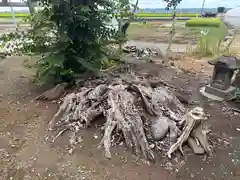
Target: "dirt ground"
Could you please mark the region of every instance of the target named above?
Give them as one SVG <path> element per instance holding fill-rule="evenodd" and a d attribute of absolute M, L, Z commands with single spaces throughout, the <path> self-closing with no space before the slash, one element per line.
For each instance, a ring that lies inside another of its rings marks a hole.
<path fill-rule="evenodd" d="M 164 68 L 160 65 L 145 63 L 136 65 L 134 69 L 139 75 L 149 74 L 160 77 L 171 84 L 186 91 L 192 92 L 190 98 L 194 100 L 201 100 L 201 105 L 212 115 L 209 121 L 212 131 L 210 137 L 212 143 L 214 147 L 214 155 L 204 162 L 204 157 L 193 155 L 189 149 L 185 148 L 185 157 L 178 155 L 172 160 L 166 158 L 159 155 L 156 164 L 149 164 L 142 160 L 135 162 L 135 157 L 122 146 L 112 148 L 113 158 L 108 161 L 103 154 L 103 150 L 97 148 L 101 138 L 100 130 L 94 127 L 82 132 L 84 135 L 84 141 L 77 149 L 73 155 L 69 155 L 66 151 L 68 143 L 68 139 L 67 135 L 60 137 L 57 141 L 53 143 L 49 141 L 49 133 L 47 129 L 48 122 L 56 111 L 57 104 L 50 102 L 40 102 L 32 101 L 41 91 L 36 86 L 31 83 L 32 72 L 22 67 L 23 57 L 11 57 L 0 61 L 0 180 L 40 180 L 44 179 L 53 180 L 122 180 L 126 179 L 133 180 L 186 180 L 190 179 L 199 180 L 235 180 L 240 179 L 240 132 L 236 129 L 240 127 L 240 114 L 233 113 L 226 104 L 222 103 L 210 102 L 201 98 L 198 92 L 199 87 L 208 82 L 210 73 L 212 69 L 204 60 L 185 59 L 180 62 L 176 62 L 173 68 Z M 177 66 L 185 66 L 184 72 L 175 70 Z"/>

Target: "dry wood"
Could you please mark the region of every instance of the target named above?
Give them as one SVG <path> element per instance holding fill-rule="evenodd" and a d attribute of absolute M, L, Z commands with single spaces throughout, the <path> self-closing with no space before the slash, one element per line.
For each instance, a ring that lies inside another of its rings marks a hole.
<path fill-rule="evenodd" d="M 199 154 L 200 155 L 205 153 L 205 151 L 203 147 L 197 142 L 197 140 L 190 136 L 189 138 L 188 136 L 188 143 L 189 147 L 193 150 L 194 154 Z"/>
<path fill-rule="evenodd" d="M 70 139 L 70 148 L 69 152 L 72 153 L 77 143 L 80 143 L 78 133 L 81 128 L 87 128 L 99 115 L 103 115 L 106 120 L 104 123 L 104 134 L 99 147 L 104 147 L 106 157 L 111 159 L 111 154 L 110 150 L 114 134 L 122 134 L 124 140 L 127 147 L 133 150 L 137 156 L 143 155 L 147 159 L 152 161 L 155 160 L 153 151 L 149 146 L 150 141 L 152 142 L 154 138 L 151 133 L 150 128 L 152 118 L 142 119 L 142 114 L 147 117 L 151 116 L 160 120 L 163 119 L 167 119 L 167 130 L 169 132 L 170 140 L 172 145 L 167 154 L 170 158 L 172 153 L 178 149 L 182 150 L 182 144 L 187 141 L 190 135 L 198 139 L 206 152 L 210 152 L 205 133 L 197 129 L 193 131 L 201 121 L 206 119 L 205 115 L 202 108 L 195 108 L 192 110 L 187 112 L 185 108 L 172 91 L 167 88 L 157 86 L 145 81 L 135 81 L 135 83 L 131 83 L 121 80 L 116 83 L 110 84 L 101 84 L 96 87 L 82 88 L 79 92 L 66 95 L 61 106 L 49 124 L 49 129 L 57 132 L 55 139 L 57 138 L 67 130 L 73 131 L 73 133 Z M 157 131 L 164 136 L 167 132 L 160 132 L 166 130 L 160 127 Z M 183 124 L 185 124 L 183 131 L 180 130 Z"/>
<path fill-rule="evenodd" d="M 239 113 L 240 113 L 240 109 L 232 108 L 232 111 Z"/>
<path fill-rule="evenodd" d="M 212 154 L 211 147 L 208 142 L 207 136 L 207 132 L 209 131 L 205 130 L 204 131 L 203 124 L 205 123 L 201 122 L 197 127 L 195 127 L 191 134 L 191 136 L 198 140 L 198 142 L 199 142 L 201 146 L 207 154 L 207 155 L 211 156 Z"/>
<path fill-rule="evenodd" d="M 183 156 L 184 154 L 182 147 L 183 143 L 187 141 L 192 131 L 193 131 L 197 124 L 201 123 L 201 121 L 208 119 L 208 117 L 204 112 L 202 108 L 198 107 L 197 107 L 187 112 L 184 118 L 185 122 L 185 125 L 183 131 L 181 135 L 178 139 L 177 142 L 172 145 L 167 153 L 167 155 L 170 159 L 172 154 L 172 153 L 179 149 Z M 198 131 L 194 133 L 197 136 L 202 140 L 202 142 L 206 147 L 207 143 L 207 139 L 205 139 L 205 136 L 199 136 Z M 206 150 L 208 147 L 203 148 Z"/>
<path fill-rule="evenodd" d="M 54 100 L 58 100 L 63 94 L 67 85 L 67 83 L 60 83 L 62 84 L 58 84 L 54 87 L 46 91 L 39 96 L 34 99 L 36 100 L 50 100 L 50 101 Z"/>

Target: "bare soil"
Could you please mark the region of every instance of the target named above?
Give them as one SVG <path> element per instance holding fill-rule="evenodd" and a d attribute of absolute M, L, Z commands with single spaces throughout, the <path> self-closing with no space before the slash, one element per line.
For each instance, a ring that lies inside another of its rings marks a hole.
<path fill-rule="evenodd" d="M 79 180 L 83 179 L 100 180 L 121 180 L 125 179 L 138 180 L 177 180 L 185 180 L 190 179 L 201 180 L 205 179 L 210 180 L 236 180 L 240 178 L 240 132 L 236 130 L 240 127 L 240 114 L 234 114 L 225 103 L 208 102 L 200 97 L 198 92 L 198 88 L 207 82 L 212 69 L 204 60 L 185 59 L 179 62 L 175 62 L 174 68 L 165 68 L 161 65 L 146 63 L 140 63 L 134 67 L 133 71 L 140 75 L 150 75 L 160 77 L 169 83 L 177 87 L 185 90 L 191 92 L 190 98 L 194 100 L 200 100 L 202 106 L 212 115 L 209 121 L 212 131 L 211 136 L 211 141 L 214 147 L 214 155 L 204 162 L 204 157 L 195 155 L 187 148 L 184 149 L 186 154 L 185 157 L 178 155 L 172 160 L 170 160 L 160 154 L 156 164 L 149 164 L 142 160 L 135 162 L 135 157 L 122 146 L 112 148 L 113 158 L 108 161 L 103 154 L 103 150 L 97 148 L 101 135 L 98 128 L 93 127 L 83 132 L 84 136 L 84 141 L 82 145 L 78 147 L 73 155 L 69 155 L 66 150 L 68 142 L 67 134 L 59 138 L 55 143 L 49 142 L 50 133 L 46 130 L 48 122 L 56 111 L 58 105 L 52 102 L 39 102 L 31 101 L 42 91 L 31 83 L 32 76 L 32 72 L 22 67 L 22 63 L 25 57 L 11 57 L 0 61 L 0 180 L 39 180 L 43 179 L 56 180 Z M 184 66 L 184 72 L 180 71 L 177 67 Z"/>

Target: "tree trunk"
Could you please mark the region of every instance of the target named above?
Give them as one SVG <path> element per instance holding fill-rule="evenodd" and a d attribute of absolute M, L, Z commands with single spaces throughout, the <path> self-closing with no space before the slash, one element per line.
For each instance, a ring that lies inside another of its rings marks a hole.
<path fill-rule="evenodd" d="M 171 53 L 172 40 L 175 33 L 176 18 L 176 6 L 174 6 L 172 18 L 172 25 L 169 37 L 167 51 L 167 56 L 168 58 L 170 51 Z"/>
<path fill-rule="evenodd" d="M 27 2 L 26 3 L 29 9 L 30 14 L 33 15 L 35 11 L 34 8 L 34 4 L 33 6 L 32 0 L 27 0 Z"/>
<path fill-rule="evenodd" d="M 123 42 L 124 36 L 123 38 L 124 35 L 122 31 L 123 19 L 121 16 L 120 19 L 118 21 L 118 25 L 119 39 L 119 50 L 118 48 L 119 52 L 120 57 L 122 54 L 122 50 Z"/>

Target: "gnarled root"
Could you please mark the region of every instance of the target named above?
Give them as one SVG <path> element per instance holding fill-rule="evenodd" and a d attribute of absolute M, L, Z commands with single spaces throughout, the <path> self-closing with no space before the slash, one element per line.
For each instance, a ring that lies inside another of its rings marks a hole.
<path fill-rule="evenodd" d="M 49 122 L 49 129 L 56 129 L 60 127 L 68 128 L 74 132 L 78 132 L 81 127 L 87 127 L 98 115 L 102 114 L 106 117 L 105 130 L 104 135 L 100 144 L 104 146 L 106 158 L 111 158 L 110 148 L 111 146 L 111 140 L 114 130 L 121 131 L 124 137 L 127 147 L 134 149 L 136 154 L 139 155 L 142 153 L 146 158 L 150 160 L 154 160 L 154 156 L 152 151 L 149 147 L 148 143 L 143 127 L 143 123 L 138 109 L 135 104 L 135 96 L 131 93 L 126 90 L 127 86 L 121 84 L 119 85 L 109 85 L 111 86 L 104 85 L 100 85 L 95 88 L 88 88 L 90 89 L 83 88 L 81 92 L 68 94 L 64 99 L 63 103 L 60 107 L 58 112 L 54 115 L 53 119 Z M 77 143 L 70 143 L 74 145 Z M 59 136 L 59 132 L 57 136 Z"/>
<path fill-rule="evenodd" d="M 57 100 L 63 95 L 64 91 L 67 86 L 67 83 L 60 83 L 62 84 L 58 84 L 54 87 L 46 91 L 39 96 L 34 99 L 37 100 L 48 100 L 52 101 L 53 100 Z"/>
<path fill-rule="evenodd" d="M 124 136 L 127 147 L 135 149 L 135 152 L 138 156 L 142 152 L 145 157 L 150 160 L 154 160 L 154 156 L 153 153 L 149 147 L 148 142 L 144 133 L 142 120 L 139 114 L 140 114 L 138 110 L 134 104 L 134 100 L 135 98 L 132 94 L 125 90 L 127 86 L 119 85 L 111 87 L 108 97 L 108 103 L 111 107 L 106 114 L 107 118 L 107 122 L 105 126 L 105 131 L 103 139 L 104 148 L 105 148 L 106 155 L 109 159 L 111 156 L 110 150 L 111 138 L 111 134 L 117 124 L 118 130 L 122 131 Z"/>
<path fill-rule="evenodd" d="M 197 137 L 203 147 L 202 143 L 205 145 L 204 150 L 206 147 L 207 151 L 209 151 L 208 148 L 209 148 L 206 143 L 207 142 L 205 134 L 204 135 L 200 129 L 195 127 L 200 127 L 199 124 L 203 123 L 201 122 L 208 119 L 208 116 L 204 113 L 202 108 L 198 107 L 197 107 L 192 110 L 186 113 L 184 120 L 185 120 L 185 125 L 183 131 L 181 135 L 178 139 L 177 142 L 172 145 L 167 153 L 167 155 L 170 159 L 172 154 L 172 153 L 179 149 L 183 156 L 184 154 L 182 147 L 183 143 L 187 141 L 191 133 L 193 133 L 194 136 Z M 190 145 L 193 146 L 195 146 L 191 138 L 190 141 Z M 192 151 L 196 151 L 196 148 L 198 147 L 194 147 Z"/>
<path fill-rule="evenodd" d="M 209 144 L 207 136 L 207 131 L 203 129 L 203 123 L 201 123 L 192 131 L 191 136 L 198 140 L 198 141 L 200 144 L 200 145 L 204 150 L 204 152 L 208 153 L 206 154 L 210 156 L 212 155 L 211 146 Z"/>
<path fill-rule="evenodd" d="M 67 130 L 71 130 L 73 133 L 70 142 L 70 153 L 81 140 L 77 135 L 80 129 L 88 127 L 99 115 L 103 115 L 105 117 L 106 121 L 104 125 L 104 134 L 100 144 L 100 147 L 104 146 L 106 158 L 111 158 L 110 148 L 111 148 L 112 137 L 114 133 L 122 134 L 127 147 L 134 150 L 135 154 L 138 156 L 142 154 L 146 159 L 153 161 L 155 160 L 154 155 L 149 145 L 149 141 L 151 141 L 155 138 L 149 133 L 149 127 L 151 118 L 144 120 L 143 121 L 141 112 L 145 112 L 149 115 L 160 121 L 164 119 L 166 120 L 158 124 L 165 123 L 165 128 L 161 128 L 163 132 L 156 136 L 155 141 L 157 141 L 162 138 L 168 131 L 172 145 L 167 153 L 168 157 L 171 157 L 171 154 L 178 149 L 183 153 L 182 144 L 187 141 L 192 141 L 192 139 L 188 140 L 190 135 L 198 140 L 206 152 L 209 152 L 209 146 L 207 142 L 207 138 L 203 131 L 198 130 L 197 126 L 201 121 L 206 119 L 202 109 L 196 108 L 186 113 L 186 109 L 174 94 L 169 89 L 162 87 L 151 87 L 150 83 L 142 83 L 135 85 L 127 83 L 124 86 L 123 82 L 113 84 L 101 84 L 94 88 L 82 88 L 80 92 L 70 94 L 66 95 L 61 106 L 49 124 L 49 129 L 58 132 L 54 140 Z M 182 133 L 179 127 L 183 125 L 185 123 Z"/>
<path fill-rule="evenodd" d="M 170 138 L 170 142 L 172 143 L 176 142 L 178 137 L 180 136 L 182 132 L 181 131 L 177 126 L 176 122 L 170 121 L 169 124 Z"/>
<path fill-rule="evenodd" d="M 189 146 L 192 150 L 194 154 L 199 154 L 200 155 L 205 153 L 205 151 L 203 147 L 195 140 L 197 139 L 194 139 L 194 138 L 190 136 L 189 138 L 188 136 L 188 144 Z"/>

